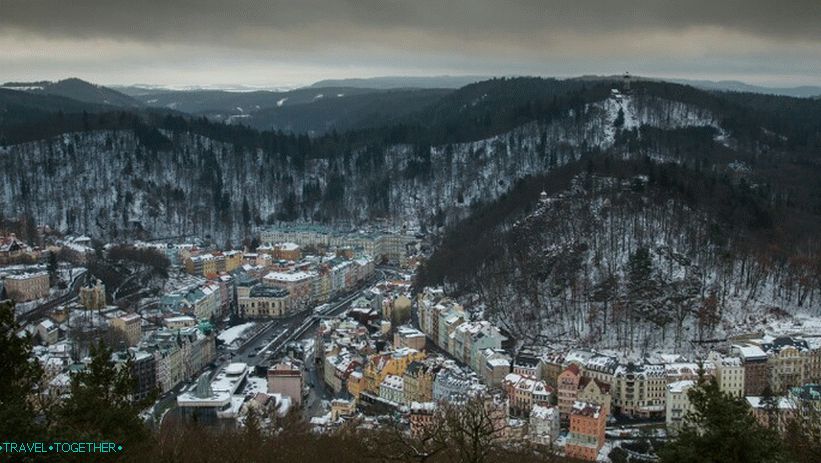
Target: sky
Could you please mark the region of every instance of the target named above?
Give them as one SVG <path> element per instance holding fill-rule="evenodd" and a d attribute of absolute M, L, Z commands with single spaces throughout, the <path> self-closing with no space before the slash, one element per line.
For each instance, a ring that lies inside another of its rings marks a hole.
<path fill-rule="evenodd" d="M 156 0 L 0 0 L 0 81 L 55 80 L 72 76 L 104 84 L 145 84 L 175 86 L 239 86 L 282 88 L 309 84 L 321 79 L 397 75 L 535 75 L 564 77 L 588 74 L 617 74 L 628 71 L 635 75 L 717 80 L 737 80 L 767 86 L 821 85 L 821 0 L 417 0 Z"/>

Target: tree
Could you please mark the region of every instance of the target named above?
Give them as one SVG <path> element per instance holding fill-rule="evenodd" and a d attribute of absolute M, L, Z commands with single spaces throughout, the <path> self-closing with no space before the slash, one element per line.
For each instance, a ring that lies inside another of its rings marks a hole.
<path fill-rule="evenodd" d="M 244 228 L 246 234 L 250 225 L 251 219 L 251 214 L 249 205 L 246 197 L 244 195 L 243 197 L 241 214 L 242 212 L 242 221 Z"/>
<path fill-rule="evenodd" d="M 687 394 L 694 410 L 685 417 L 684 424 L 676 439 L 670 442 L 660 450 L 659 455 L 662 463 L 720 463 L 767 463 L 785 461 L 785 456 L 779 436 L 775 432 L 760 425 L 751 413 L 744 399 L 738 398 L 722 392 L 716 381 L 707 381 L 701 378 L 698 386 L 691 389 Z"/>
<path fill-rule="evenodd" d="M 119 366 L 113 362 L 111 349 L 101 342 L 92 348 L 90 353 L 91 361 L 85 369 L 72 377 L 70 397 L 63 403 L 58 412 L 60 430 L 65 433 L 64 437 L 74 440 L 111 440 L 126 447 L 144 442 L 148 439 L 149 433 L 138 413 L 147 404 L 148 400 L 139 402 L 133 399 L 132 394 L 135 384 L 132 375 L 132 362 L 131 358 Z"/>
<path fill-rule="evenodd" d="M 22 337 L 17 335 L 20 328 L 14 318 L 13 303 L 4 300 L 0 305 L 0 363 L 5 374 L 0 375 L 0 433 L 6 441 L 14 441 L 21 442 L 42 437 L 43 430 L 36 420 L 38 413 L 29 399 L 32 393 L 37 393 L 43 373 L 38 362 L 30 360 L 31 346 L 31 338 L 27 335 Z"/>
<path fill-rule="evenodd" d="M 618 112 L 617 117 L 614 121 L 614 127 L 619 128 L 623 127 L 625 120 L 624 110 L 620 107 Z"/>
<path fill-rule="evenodd" d="M 762 392 L 761 400 L 761 404 L 765 411 L 766 415 L 766 427 L 773 430 L 778 430 L 778 405 L 779 399 L 775 397 L 769 384 L 767 384 Z"/>
<path fill-rule="evenodd" d="M 49 276 L 50 282 L 52 285 L 56 284 L 58 277 L 58 263 L 57 256 L 55 252 L 52 251 L 48 253 L 47 269 Z"/>
<path fill-rule="evenodd" d="M 797 463 L 810 463 L 817 462 L 821 451 L 821 405 L 818 401 L 797 399 L 795 403 L 795 416 L 787 421 L 784 434 L 785 446 L 788 450 L 791 459 Z"/>

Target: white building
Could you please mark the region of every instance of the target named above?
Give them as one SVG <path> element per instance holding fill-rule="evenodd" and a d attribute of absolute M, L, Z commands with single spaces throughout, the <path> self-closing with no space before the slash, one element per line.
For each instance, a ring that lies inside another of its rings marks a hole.
<path fill-rule="evenodd" d="M 696 384 L 691 380 L 684 380 L 671 383 L 667 385 L 666 394 L 666 425 L 669 432 L 673 433 L 680 430 L 686 416 L 692 409 L 688 394 L 689 390 Z"/>

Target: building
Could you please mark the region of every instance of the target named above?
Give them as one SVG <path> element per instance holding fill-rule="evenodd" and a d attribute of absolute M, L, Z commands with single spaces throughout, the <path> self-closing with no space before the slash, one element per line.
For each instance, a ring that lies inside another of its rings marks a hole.
<path fill-rule="evenodd" d="M 745 372 L 743 364 L 740 358 L 736 357 L 725 357 L 715 352 L 711 352 L 708 356 L 708 361 L 713 364 L 714 370 L 714 376 L 719 385 L 721 391 L 736 397 L 743 397 L 745 390 Z"/>
<path fill-rule="evenodd" d="M 241 251 L 234 250 L 230 250 L 223 253 L 225 259 L 224 262 L 224 272 L 231 273 L 242 265 L 244 256 Z"/>
<path fill-rule="evenodd" d="M 176 316 L 172 317 L 164 318 L 164 324 L 168 329 L 175 330 L 194 326 L 198 323 L 193 317 L 187 316 Z"/>
<path fill-rule="evenodd" d="M 267 378 L 268 392 L 280 394 L 290 397 L 292 403 L 298 407 L 301 403 L 303 387 L 303 377 L 301 369 L 297 366 L 289 362 L 281 362 L 268 369 L 267 374 Z"/>
<path fill-rule="evenodd" d="M 484 359 L 482 368 L 480 374 L 485 384 L 492 388 L 501 387 L 503 380 L 511 371 L 511 358 L 501 350 L 485 349 L 482 354 Z"/>
<path fill-rule="evenodd" d="M 13 233 L 9 235 L 0 237 L 0 265 L 5 265 L 34 260 L 34 256 L 30 247 L 15 237 L 17 236 Z"/>
<path fill-rule="evenodd" d="M 140 342 L 142 335 L 142 320 L 139 314 L 131 313 L 110 320 L 110 324 L 112 328 L 120 330 L 125 336 L 129 346 L 135 346 Z"/>
<path fill-rule="evenodd" d="M 393 344 L 395 348 L 408 348 L 420 351 L 424 351 L 426 346 L 426 339 L 425 334 L 418 330 L 406 325 L 397 327 L 393 337 Z"/>
<path fill-rule="evenodd" d="M 606 417 L 599 406 L 578 401 L 571 406 L 569 434 L 565 450 L 566 457 L 589 461 L 596 461 L 599 451 L 605 443 L 605 437 Z"/>
<path fill-rule="evenodd" d="M 189 379 L 199 372 L 216 358 L 215 336 L 211 334 L 207 335 L 203 333 L 196 327 L 189 327 L 176 330 L 164 329 L 159 329 L 151 333 L 146 340 L 140 344 L 140 348 L 152 354 L 155 358 L 157 375 L 156 382 L 158 389 L 162 392 L 166 392 L 182 382 Z"/>
<path fill-rule="evenodd" d="M 547 384 L 555 389 L 558 389 L 558 377 L 564 370 L 564 357 L 559 354 L 554 354 L 545 356 L 539 359 L 539 363 L 537 369 L 539 375 Z"/>
<path fill-rule="evenodd" d="M 542 380 L 538 380 L 532 376 L 524 376 L 514 373 L 510 373 L 502 380 L 502 387 L 508 396 L 510 414 L 517 416 L 527 416 L 534 405 L 539 405 L 546 406 L 550 405 L 550 399 L 551 391 Z"/>
<path fill-rule="evenodd" d="M 466 400 L 470 395 L 474 391 L 481 387 L 476 379 L 468 376 L 459 370 L 451 369 L 441 369 L 435 376 L 433 384 L 432 397 L 434 402 L 458 402 Z"/>
<path fill-rule="evenodd" d="M 402 376 L 392 375 L 387 375 L 382 381 L 379 386 L 379 397 L 390 402 L 401 405 L 405 403 L 404 381 Z"/>
<path fill-rule="evenodd" d="M 298 244 L 289 242 L 277 243 L 272 246 L 270 251 L 271 255 L 274 259 L 278 259 L 290 261 L 297 261 L 301 259 L 302 253 L 300 246 Z"/>
<path fill-rule="evenodd" d="M 761 396 L 747 396 L 745 399 L 750 407 L 754 416 L 759 423 L 763 426 L 774 429 L 781 433 L 785 431 L 786 427 L 791 420 L 795 418 L 798 407 L 795 401 L 787 397 L 774 396 L 770 402 Z"/>
<path fill-rule="evenodd" d="M 231 363 L 218 373 L 214 379 L 209 381 L 210 375 L 201 375 L 194 389 L 177 395 L 177 403 L 183 416 L 196 418 L 200 423 L 214 423 L 221 418 L 236 418 L 242 401 L 235 405 L 231 398 L 239 392 L 246 383 L 250 368 L 244 363 Z"/>
<path fill-rule="evenodd" d="M 821 346 L 816 338 L 816 344 L 812 346 L 807 350 L 802 352 L 802 356 L 804 356 L 804 373 L 803 377 L 804 383 L 808 383 L 821 384 Z"/>
<path fill-rule="evenodd" d="M 287 290 L 279 287 L 270 287 L 262 285 L 256 285 L 250 289 L 247 297 L 238 297 L 239 312 L 242 317 L 249 318 L 263 318 L 280 317 L 285 315 L 289 312 L 290 306 L 290 297 Z"/>
<path fill-rule="evenodd" d="M 762 394 L 769 384 L 769 374 L 767 362 L 768 358 L 767 355 L 759 346 L 751 344 L 736 344 L 731 347 L 731 353 L 741 359 L 741 362 L 744 369 L 744 396 L 758 396 Z"/>
<path fill-rule="evenodd" d="M 684 380 L 671 383 L 667 385 L 665 405 L 666 409 L 665 415 L 668 432 L 674 433 L 680 430 L 686 416 L 692 409 L 688 394 L 690 390 L 696 383 L 691 380 Z"/>
<path fill-rule="evenodd" d="M 557 390 L 558 406 L 563 422 L 568 420 L 574 404 L 577 399 L 581 377 L 581 372 L 579 367 L 574 363 L 568 366 L 558 377 L 558 386 Z"/>
<path fill-rule="evenodd" d="M 49 319 L 45 319 L 37 325 L 37 332 L 41 342 L 46 345 L 51 345 L 55 343 L 59 340 L 59 329 L 58 325 L 53 322 Z"/>
<path fill-rule="evenodd" d="M 425 353 L 412 349 L 403 348 L 391 352 L 373 355 L 369 357 L 363 372 L 365 383 L 365 390 L 372 394 L 378 394 L 380 385 L 386 376 L 392 375 L 401 377 L 412 362 L 425 360 Z"/>
<path fill-rule="evenodd" d="M 26 302 L 47 297 L 49 293 L 49 277 L 47 272 L 39 272 L 37 273 L 29 273 L 7 276 L 4 281 L 4 286 L 7 296 L 11 299 L 17 302 Z"/>
<path fill-rule="evenodd" d="M 513 363 L 513 373 L 525 376 L 541 377 L 540 362 L 536 355 L 525 348 L 523 348 L 515 357 Z"/>
<path fill-rule="evenodd" d="M 106 301 L 105 286 L 98 278 L 95 284 L 86 285 L 80 288 L 79 297 L 82 305 L 89 310 L 103 310 L 106 306 Z"/>
<path fill-rule="evenodd" d="M 805 340 L 785 336 L 776 338 L 770 342 L 761 344 L 761 348 L 768 356 L 767 364 L 769 372 L 769 384 L 772 390 L 778 393 L 786 393 L 790 388 L 804 385 L 804 363 L 805 357 L 803 353 L 809 351 L 809 346 Z"/>
<path fill-rule="evenodd" d="M 410 411 L 409 418 L 411 435 L 415 438 L 419 438 L 428 434 L 434 429 L 435 424 L 436 404 L 430 401 L 422 402 L 412 401 L 410 404 Z"/>
<path fill-rule="evenodd" d="M 132 374 L 135 384 L 135 390 L 134 399 L 139 400 L 143 400 L 155 393 L 156 387 L 156 362 L 154 356 L 144 351 L 135 351 L 132 363 Z"/>
<path fill-rule="evenodd" d="M 313 281 L 318 275 L 312 272 L 303 272 L 299 271 L 290 273 L 282 272 L 271 272 L 263 277 L 263 282 L 265 286 L 280 288 L 287 290 L 289 294 L 291 306 L 295 308 L 300 308 L 305 306 L 312 300 L 313 294 Z"/>
<path fill-rule="evenodd" d="M 611 388 L 609 384 L 604 383 L 597 379 L 583 376 L 579 384 L 580 389 L 577 395 L 578 400 L 602 406 L 602 411 L 606 417 L 610 416 L 612 398 L 610 392 Z"/>
<path fill-rule="evenodd" d="M 625 365 L 619 366 L 614 377 L 614 383 L 612 387 L 613 406 L 617 408 L 621 414 L 631 417 L 646 418 L 661 418 L 665 412 L 665 400 L 667 380 L 665 367 L 661 365 L 650 365 L 629 363 Z"/>
<path fill-rule="evenodd" d="M 481 372 L 483 360 L 482 352 L 486 349 L 500 349 L 503 338 L 500 332 L 494 325 L 487 321 L 478 321 L 474 322 L 466 322 L 458 324 L 449 335 L 448 348 L 448 352 L 457 359 L 470 366 L 476 372 Z"/>
<path fill-rule="evenodd" d="M 331 401 L 331 421 L 335 422 L 343 417 L 349 417 L 354 415 L 356 411 L 356 400 L 350 400 L 338 398 Z"/>
<path fill-rule="evenodd" d="M 422 361 L 413 361 L 408 366 L 403 374 L 404 384 L 405 398 L 407 402 L 428 402 L 432 401 L 434 374 L 433 368 L 429 365 Z"/>
<path fill-rule="evenodd" d="M 533 405 L 529 415 L 528 432 L 530 441 L 539 446 L 551 447 L 554 441 L 559 437 L 560 429 L 560 416 L 558 408 L 538 405 Z"/>

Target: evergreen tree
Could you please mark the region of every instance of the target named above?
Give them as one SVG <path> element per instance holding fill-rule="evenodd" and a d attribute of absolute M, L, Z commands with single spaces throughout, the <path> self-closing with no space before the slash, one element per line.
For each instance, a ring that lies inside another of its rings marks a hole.
<path fill-rule="evenodd" d="M 55 285 L 58 279 L 58 262 L 56 253 L 52 251 L 48 253 L 47 269 L 49 276 L 50 284 Z"/>
<path fill-rule="evenodd" d="M 617 117 L 614 121 L 614 127 L 619 128 L 623 127 L 625 119 L 624 112 L 622 108 L 620 108 L 618 112 Z"/>
<path fill-rule="evenodd" d="M 744 400 L 722 392 L 715 381 L 705 381 L 701 379 L 698 387 L 693 388 L 687 393 L 694 410 L 687 415 L 681 431 L 675 439 L 662 448 L 659 454 L 662 463 L 768 463 L 784 461 L 785 457 L 780 438 L 775 432 L 760 425 L 750 411 L 748 406 Z"/>
<path fill-rule="evenodd" d="M 86 368 L 72 377 L 71 388 L 71 396 L 62 405 L 58 413 L 61 430 L 65 432 L 65 437 L 75 440 L 85 439 L 94 440 L 111 440 L 126 447 L 143 442 L 149 437 L 148 430 L 139 415 L 140 409 L 148 403 L 133 400 L 134 383 L 131 358 L 119 366 L 113 362 L 111 349 L 101 342 L 90 349 L 91 361 Z"/>
<path fill-rule="evenodd" d="M 5 441 L 25 441 L 41 437 L 43 429 L 37 423 L 38 412 L 30 399 L 31 394 L 37 392 L 42 376 L 42 370 L 38 362 L 30 360 L 31 340 L 29 336 L 17 336 L 20 326 L 15 322 L 13 304 L 9 301 L 1 301 L 0 306 L 0 364 L 4 373 L 0 375 L 0 433 Z"/>
<path fill-rule="evenodd" d="M 769 429 L 776 430 L 778 429 L 778 398 L 774 396 L 773 392 L 769 384 L 762 390 L 761 403 L 765 411 L 767 420 L 766 424 Z"/>

